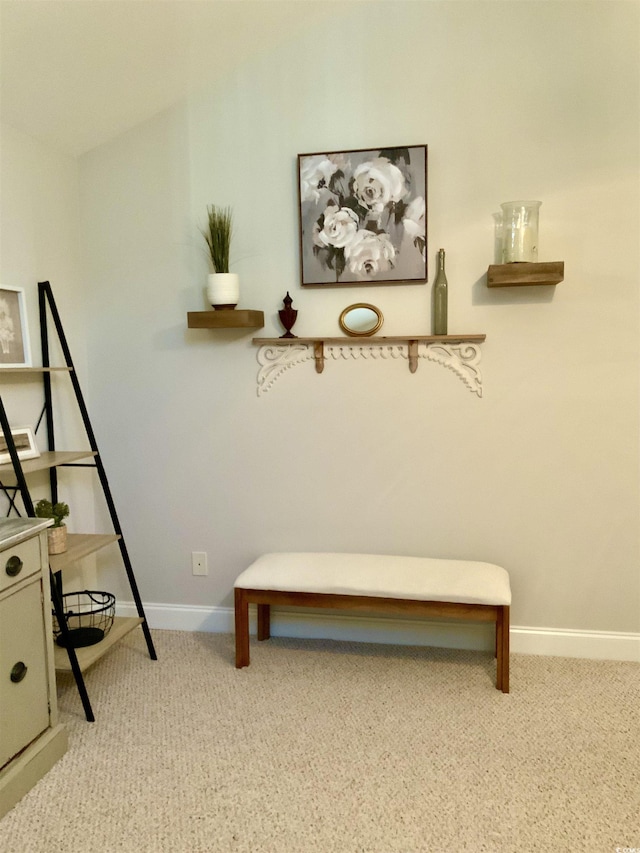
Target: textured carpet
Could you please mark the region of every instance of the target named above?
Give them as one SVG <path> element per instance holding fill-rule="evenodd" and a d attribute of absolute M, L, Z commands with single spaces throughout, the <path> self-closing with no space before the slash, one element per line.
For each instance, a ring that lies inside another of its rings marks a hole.
<path fill-rule="evenodd" d="M 87 673 L 87 686 L 98 721 L 86 724 L 73 680 L 67 678 L 59 685 L 61 715 L 70 732 L 70 751 L 0 823 L 1 853 L 135 853 L 412 853 L 448 851 L 615 853 L 616 847 L 640 847 L 640 665 L 512 655 L 511 694 L 505 696 L 494 689 L 495 664 L 488 653 L 281 639 L 252 643 L 252 665 L 238 672 L 233 666 L 233 637 L 226 635 L 154 631 L 159 661 L 149 661 L 141 632 L 135 631 Z"/>

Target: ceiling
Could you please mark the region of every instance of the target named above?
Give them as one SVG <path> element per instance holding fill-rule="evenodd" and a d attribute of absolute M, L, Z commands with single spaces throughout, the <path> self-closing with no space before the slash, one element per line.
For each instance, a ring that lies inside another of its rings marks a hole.
<path fill-rule="evenodd" d="M 315 0 L 45 0 L 0 0 L 0 119 L 59 150 L 77 156 L 131 128 L 221 77 L 229 70 L 329 13 L 332 4 Z"/>

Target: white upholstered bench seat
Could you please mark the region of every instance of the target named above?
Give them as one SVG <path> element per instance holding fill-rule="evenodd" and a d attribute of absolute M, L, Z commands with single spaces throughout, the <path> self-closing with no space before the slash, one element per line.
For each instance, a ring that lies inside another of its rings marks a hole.
<path fill-rule="evenodd" d="M 377 610 L 416 615 L 459 618 L 477 621 L 493 621 L 496 626 L 497 688 L 508 693 L 508 669 L 509 609 L 511 602 L 509 575 L 503 567 L 483 562 L 395 556 L 336 553 L 269 553 L 261 556 L 239 575 L 235 583 L 236 667 L 249 665 L 249 637 L 248 604 L 255 603 L 258 607 L 258 640 L 268 639 L 270 635 L 270 605 L 324 607 L 335 609 Z"/>

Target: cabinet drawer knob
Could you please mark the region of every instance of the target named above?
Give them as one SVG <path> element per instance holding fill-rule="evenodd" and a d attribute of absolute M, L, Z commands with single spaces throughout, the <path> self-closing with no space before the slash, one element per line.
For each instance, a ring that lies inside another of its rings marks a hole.
<path fill-rule="evenodd" d="M 18 683 L 22 681 L 26 675 L 28 668 L 24 662 L 20 661 L 16 662 L 11 670 L 10 678 L 13 683 Z"/>
<path fill-rule="evenodd" d="M 13 555 L 7 560 L 5 569 L 8 576 L 13 577 L 17 576 L 21 571 L 23 567 L 23 561 L 17 555 Z"/>

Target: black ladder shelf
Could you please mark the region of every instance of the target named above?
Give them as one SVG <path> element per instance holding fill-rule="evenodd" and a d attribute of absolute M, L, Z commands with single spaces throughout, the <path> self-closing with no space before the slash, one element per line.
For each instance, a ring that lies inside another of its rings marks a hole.
<path fill-rule="evenodd" d="M 121 621 L 126 624 L 119 632 L 114 624 L 111 634 L 115 636 L 122 635 L 138 624 L 142 628 L 151 660 L 157 658 L 135 577 L 98 447 L 50 284 L 47 280 L 38 284 L 40 329 L 43 367 L 44 406 L 36 428 L 36 432 L 44 419 L 46 427 L 48 452 L 42 458 L 27 462 L 24 467 L 18 456 L 3 401 L 0 395 L 0 425 L 4 434 L 11 463 L 0 467 L 0 487 L 9 501 L 7 516 L 12 510 L 21 515 L 15 500 L 19 492 L 27 516 L 33 517 L 35 512 L 24 470 L 48 468 L 52 503 L 58 502 L 57 467 L 91 467 L 96 469 L 110 516 L 114 535 L 79 536 L 82 543 L 76 552 L 69 555 L 70 561 L 92 553 L 110 542 L 117 541 L 138 615 L 137 619 Z M 49 312 L 55 328 L 65 362 L 72 384 L 90 448 L 87 452 L 56 453 L 51 376 L 50 356 L 48 326 L 47 322 Z M 50 557 L 52 602 L 68 657 L 69 665 L 77 686 L 87 721 L 93 722 L 95 719 L 84 681 L 83 670 L 75 648 L 71 645 L 63 607 L 62 588 L 62 567 L 56 564 L 57 557 Z M 9 486 L 2 481 L 5 475 L 3 467 L 12 474 L 17 484 Z M 85 668 L 101 655 L 88 656 Z M 91 463 L 79 463 L 75 460 L 91 456 Z M 94 538 L 94 543 L 85 544 L 87 539 Z M 99 649 L 99 645 L 86 650 Z"/>

